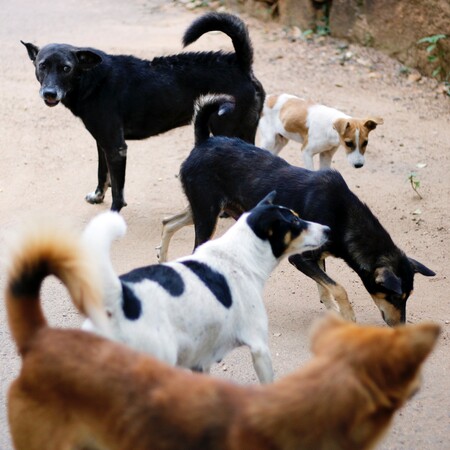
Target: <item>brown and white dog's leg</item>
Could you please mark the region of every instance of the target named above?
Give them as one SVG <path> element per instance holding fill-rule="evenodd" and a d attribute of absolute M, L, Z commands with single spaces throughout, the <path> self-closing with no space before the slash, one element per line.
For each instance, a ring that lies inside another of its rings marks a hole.
<path fill-rule="evenodd" d="M 188 205 L 183 211 L 170 217 L 163 219 L 162 223 L 163 225 L 161 242 L 159 246 L 155 247 L 158 251 L 157 256 L 160 263 L 166 262 L 168 259 L 168 250 L 170 241 L 173 235 L 179 230 L 185 226 L 192 225 L 194 224 L 192 215 L 191 210 Z"/>
<path fill-rule="evenodd" d="M 335 147 L 327 151 L 321 152 L 319 156 L 320 160 L 320 164 L 319 168 L 322 169 L 326 169 L 331 167 L 332 159 L 338 147 Z"/>

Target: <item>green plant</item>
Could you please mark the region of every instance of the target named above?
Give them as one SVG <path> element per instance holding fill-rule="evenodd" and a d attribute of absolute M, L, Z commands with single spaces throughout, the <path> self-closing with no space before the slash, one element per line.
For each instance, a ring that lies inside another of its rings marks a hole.
<path fill-rule="evenodd" d="M 431 64 L 437 62 L 437 67 L 433 70 L 432 75 L 434 77 L 442 80 L 448 78 L 449 74 L 445 75 L 444 74 L 443 64 L 444 52 L 442 48 L 438 43 L 442 40 L 447 39 L 447 35 L 443 34 L 438 34 L 426 37 L 425 37 L 417 41 L 417 44 L 421 44 L 425 43 L 429 44 L 426 49 L 426 51 L 428 54 L 428 60 Z"/>
<path fill-rule="evenodd" d="M 408 181 L 409 181 L 412 188 L 416 193 L 419 197 L 421 199 L 423 198 L 419 192 L 418 191 L 419 187 L 420 189 L 420 181 L 416 172 L 411 171 L 408 177 Z"/>

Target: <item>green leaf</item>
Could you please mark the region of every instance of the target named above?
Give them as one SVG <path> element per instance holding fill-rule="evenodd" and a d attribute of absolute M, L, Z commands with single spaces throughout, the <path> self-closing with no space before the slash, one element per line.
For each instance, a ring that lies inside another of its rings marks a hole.
<path fill-rule="evenodd" d="M 442 68 L 443 67 L 439 67 L 437 68 L 432 72 L 432 76 L 435 77 L 441 72 Z"/>
<path fill-rule="evenodd" d="M 436 44 L 432 44 L 430 45 L 426 48 L 426 50 L 429 54 L 430 53 L 436 48 Z"/>
<path fill-rule="evenodd" d="M 438 35 L 434 35 L 422 38 L 416 42 L 419 44 L 421 43 L 425 43 L 436 44 L 439 40 L 443 39 L 445 39 L 448 37 L 444 34 L 436 34 Z"/>

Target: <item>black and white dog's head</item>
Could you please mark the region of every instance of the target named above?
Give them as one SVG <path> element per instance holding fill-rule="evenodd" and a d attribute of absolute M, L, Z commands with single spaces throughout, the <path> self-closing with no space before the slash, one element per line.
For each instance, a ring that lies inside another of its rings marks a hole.
<path fill-rule="evenodd" d="M 102 57 L 100 53 L 92 49 L 84 49 L 65 44 L 49 44 L 40 49 L 35 45 L 21 41 L 26 48 L 29 56 L 35 67 L 35 74 L 41 86 L 40 91 L 40 95 L 48 107 L 56 106 L 66 95 L 71 90 L 75 78 L 80 71 L 90 70 L 102 62 Z"/>
<path fill-rule="evenodd" d="M 272 191 L 254 208 L 249 212 L 245 219 L 248 225 L 256 235 L 262 240 L 266 240 L 270 243 L 273 254 L 275 258 L 285 257 L 294 254 L 314 250 L 325 244 L 328 238 L 330 230 L 328 226 L 302 220 L 296 213 L 288 208 L 281 206 L 272 203 L 276 195 L 276 191 Z"/>

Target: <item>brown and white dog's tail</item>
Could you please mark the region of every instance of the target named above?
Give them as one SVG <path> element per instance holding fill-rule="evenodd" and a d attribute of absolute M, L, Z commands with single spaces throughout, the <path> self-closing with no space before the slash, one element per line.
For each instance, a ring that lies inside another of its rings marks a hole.
<path fill-rule="evenodd" d="M 90 317 L 102 331 L 105 335 L 109 335 L 109 326 L 108 319 L 102 305 L 102 293 L 97 270 L 79 236 L 67 228 L 46 223 L 36 225 L 21 234 L 18 241 L 11 251 L 9 269 L 5 295 L 9 323 L 12 334 L 20 353 L 24 354 L 35 334 L 42 328 L 48 326 L 42 310 L 40 299 L 40 291 L 42 283 L 47 276 L 53 275 L 60 279 L 66 287 L 74 304 L 81 313 Z"/>

